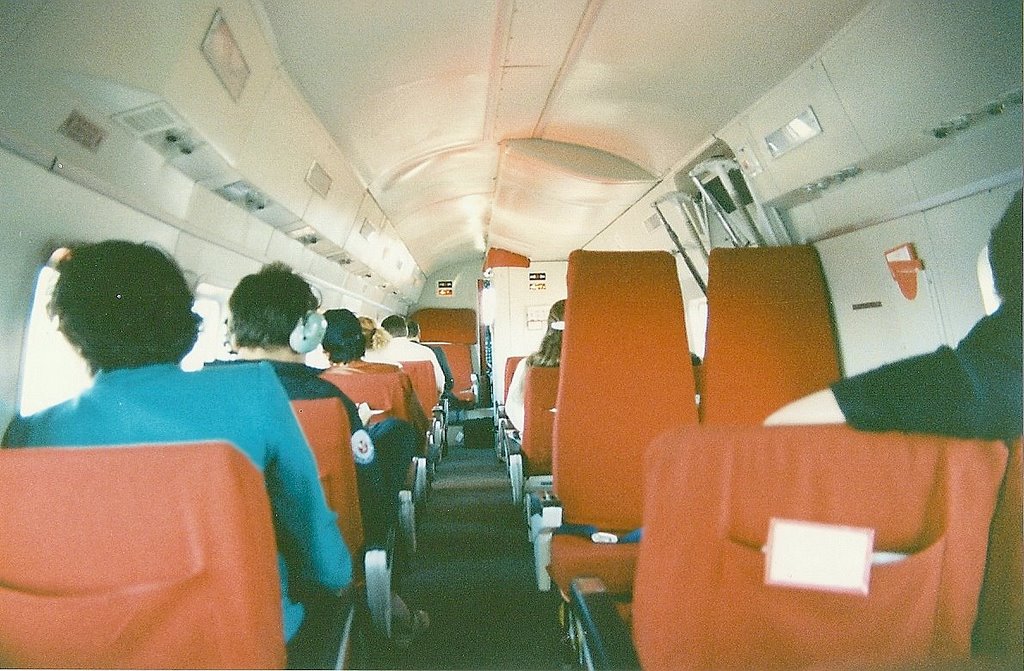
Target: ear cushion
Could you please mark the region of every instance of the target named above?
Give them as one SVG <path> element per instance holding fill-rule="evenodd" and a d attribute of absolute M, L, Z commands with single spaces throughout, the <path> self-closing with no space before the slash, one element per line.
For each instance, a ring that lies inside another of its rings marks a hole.
<path fill-rule="evenodd" d="M 289 339 L 289 346 L 299 354 L 306 354 L 313 351 L 322 342 L 327 326 L 327 321 L 323 315 L 312 310 L 301 318 L 291 333 Z"/>

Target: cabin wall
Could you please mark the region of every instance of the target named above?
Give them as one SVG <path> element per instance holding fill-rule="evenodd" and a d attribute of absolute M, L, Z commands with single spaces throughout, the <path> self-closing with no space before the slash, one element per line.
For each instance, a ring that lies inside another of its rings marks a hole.
<path fill-rule="evenodd" d="M 284 73 L 251 4 L 243 0 L 138 3 L 125 0 L 95 3 L 54 0 L 13 6 L 0 69 L 0 144 L 47 168 L 56 163 L 67 177 L 214 243 L 237 249 L 246 256 L 284 260 L 305 274 L 317 277 L 335 297 L 359 293 L 373 310 L 404 311 L 418 298 L 424 276 L 382 213 L 366 213 L 375 204 L 355 170 L 314 115 L 298 89 Z M 224 16 L 249 71 L 241 91 L 231 94 L 204 57 L 201 46 L 217 9 Z M 97 126 L 104 135 L 98 146 L 89 149 L 56 131 L 74 111 Z M 318 165 L 331 183 L 318 191 L 307 178 Z M 366 219 L 373 220 L 371 241 L 358 234 Z"/>
<path fill-rule="evenodd" d="M 525 356 L 537 350 L 546 331 L 548 313 L 552 304 L 567 297 L 566 274 L 568 263 L 553 262 L 532 262 L 528 268 L 494 268 L 491 280 L 494 302 L 494 320 L 492 328 L 492 359 L 495 399 L 504 402 L 503 380 L 506 360 L 512 356 Z"/>
<path fill-rule="evenodd" d="M 257 271 L 265 262 L 282 259 L 298 269 L 311 269 L 321 258 L 277 231 L 270 231 L 267 249 L 259 254 L 242 244 L 236 248 L 229 239 L 211 240 L 197 234 L 184 222 L 169 222 L 70 180 L 0 147 L 0 192 L 5 205 L 0 209 L 0 247 L 8 259 L 19 259 L 20 263 L 11 263 L 0 276 L 0 291 L 6 298 L 0 304 L 0 334 L 8 345 L 0 350 L 0 421 L 7 422 L 15 411 L 26 329 L 38 271 L 57 247 L 71 243 L 117 238 L 153 243 L 172 254 L 194 284 L 204 282 L 230 291 L 244 275 Z M 372 302 L 363 294 L 356 294 L 342 286 L 347 280 L 335 269 L 336 284 L 306 274 L 322 298 L 324 307 L 347 307 L 359 313 L 392 314 L 391 306 Z"/>

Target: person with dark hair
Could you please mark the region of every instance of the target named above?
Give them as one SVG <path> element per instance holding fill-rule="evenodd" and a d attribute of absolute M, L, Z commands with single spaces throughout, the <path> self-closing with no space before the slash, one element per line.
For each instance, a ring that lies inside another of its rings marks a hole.
<path fill-rule="evenodd" d="M 404 464 L 408 464 L 429 427 L 430 421 L 424 414 L 421 406 L 415 396 L 410 379 L 397 364 L 365 361 L 366 341 L 360 320 L 350 311 L 342 308 L 326 311 L 327 327 L 322 343 L 332 367 L 321 373 L 327 380 L 336 375 L 361 374 L 392 374 L 397 388 L 395 394 L 401 401 L 401 407 L 396 409 L 399 415 L 371 425 L 371 429 L 381 427 L 381 431 L 387 431 L 390 449 L 387 458 L 390 465 L 386 470 L 395 493 L 400 489 L 404 475 Z"/>
<path fill-rule="evenodd" d="M 367 351 L 364 357 L 367 361 L 399 364 L 404 361 L 430 361 L 434 369 L 436 386 L 439 395 L 445 391 L 445 376 L 435 353 L 429 348 L 410 339 L 407 324 L 405 318 L 399 315 L 390 315 L 381 322 L 381 328 L 391 335 L 391 340 L 382 347 Z"/>
<path fill-rule="evenodd" d="M 562 339 L 564 331 L 565 299 L 555 302 L 548 311 L 547 328 L 537 351 L 523 358 L 517 365 L 509 384 L 509 388 L 505 401 L 505 409 L 506 415 L 515 427 L 522 430 L 525 422 L 525 392 L 526 368 L 531 366 L 542 367 L 558 367 L 560 362 Z"/>
<path fill-rule="evenodd" d="M 304 356 L 320 345 L 328 328 L 327 318 L 317 312 L 319 302 L 308 283 L 284 264 L 273 263 L 241 280 L 229 298 L 230 317 L 229 324 L 233 345 L 242 360 L 266 360 L 272 365 L 290 400 L 329 398 L 339 398 L 348 414 L 354 455 L 373 455 L 368 459 L 362 456 L 355 461 L 364 531 L 370 544 L 382 544 L 389 529 L 398 523 L 398 490 L 393 484 L 395 468 L 400 468 L 403 475 L 412 455 L 412 448 L 405 445 L 410 439 L 415 440 L 415 433 L 407 424 L 398 420 L 390 420 L 365 428 L 357 407 L 340 389 L 321 378 L 322 371 L 304 364 Z M 425 628 L 426 613 L 411 613 L 399 596 L 393 595 L 392 601 L 397 642 L 411 641 L 412 630 Z M 404 456 L 404 464 L 394 462 Z"/>
<path fill-rule="evenodd" d="M 6 446 L 86 446 L 214 440 L 229 441 L 263 471 L 273 512 L 278 548 L 286 641 L 291 641 L 305 620 L 305 610 L 294 594 L 341 594 L 353 579 L 350 556 L 323 494 L 313 456 L 273 370 L 266 363 L 216 367 L 185 373 L 179 365 L 196 340 L 199 318 L 192 312 L 193 296 L 177 264 L 166 253 L 146 244 L 115 240 L 73 247 L 58 263 L 59 278 L 49 307 L 63 334 L 84 357 L 94 374 L 94 384 L 77 398 L 28 417 L 18 417 L 9 425 L 4 441 Z"/>
<path fill-rule="evenodd" d="M 1019 190 L 990 237 L 989 258 L 996 289 L 1002 301 L 998 310 L 978 321 L 955 348 L 941 347 L 933 352 L 895 362 L 843 380 L 781 408 L 766 419 L 766 424 L 847 423 L 858 429 L 873 431 L 897 430 L 972 438 L 1011 440 L 1021 435 L 1022 427 L 1022 224 L 1022 198 Z"/>

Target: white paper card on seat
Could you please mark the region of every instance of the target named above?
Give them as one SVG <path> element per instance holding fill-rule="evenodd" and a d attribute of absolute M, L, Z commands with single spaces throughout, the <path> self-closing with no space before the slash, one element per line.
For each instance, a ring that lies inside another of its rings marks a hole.
<path fill-rule="evenodd" d="M 766 553 L 765 584 L 770 585 L 844 593 L 868 594 L 871 568 L 874 529 L 863 528 L 771 518 Z"/>

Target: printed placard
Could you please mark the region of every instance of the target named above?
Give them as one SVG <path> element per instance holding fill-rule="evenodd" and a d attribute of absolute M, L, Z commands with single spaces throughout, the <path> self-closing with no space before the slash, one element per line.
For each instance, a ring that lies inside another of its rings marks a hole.
<path fill-rule="evenodd" d="M 812 590 L 868 595 L 869 588 L 874 529 L 771 518 L 766 550 L 765 584 Z"/>
<path fill-rule="evenodd" d="M 454 294 L 453 281 L 438 280 L 437 282 L 436 295 L 440 297 L 452 297 Z"/>
<path fill-rule="evenodd" d="M 547 318 L 549 311 L 549 306 L 530 306 L 526 308 L 526 324 L 527 330 L 545 330 L 547 326 Z"/>

